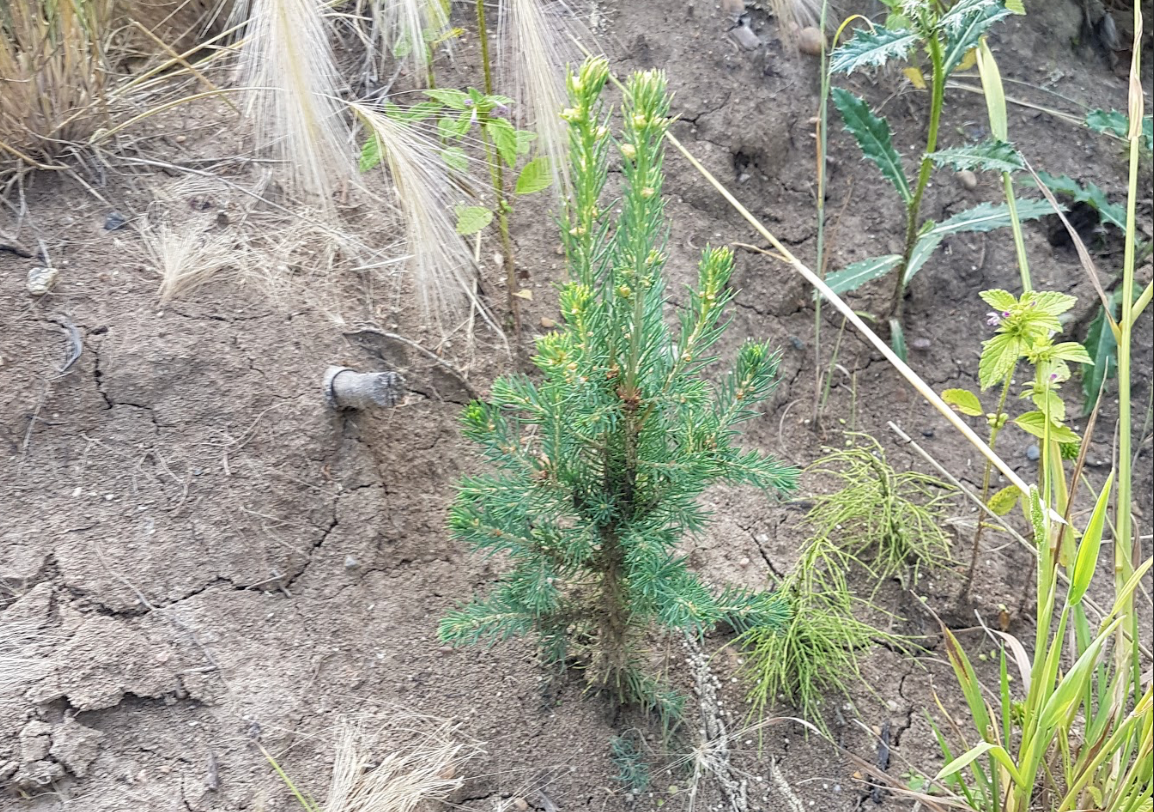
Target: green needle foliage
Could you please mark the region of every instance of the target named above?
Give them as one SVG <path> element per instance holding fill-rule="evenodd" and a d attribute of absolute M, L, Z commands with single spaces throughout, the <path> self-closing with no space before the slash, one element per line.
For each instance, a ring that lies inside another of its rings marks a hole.
<path fill-rule="evenodd" d="M 697 501 L 704 488 L 716 482 L 749 484 L 766 490 L 789 491 L 796 485 L 796 471 L 761 453 L 741 451 L 734 443 L 738 425 L 751 418 L 773 389 L 778 356 L 764 343 L 748 343 L 739 350 L 735 366 L 716 391 L 703 376 L 711 347 L 723 333 L 733 255 L 728 249 L 705 249 L 676 338 L 665 322 L 663 151 L 669 108 L 664 74 L 654 71 L 634 75 L 626 89 L 620 153 L 624 180 L 618 218 L 611 222 L 601 201 L 611 143 L 600 96 L 609 72 L 606 61 L 596 58 L 568 78 L 572 194 L 562 224 L 571 278 L 559 293 L 563 328 L 536 341 L 540 383 L 515 374 L 495 381 L 489 402 L 473 402 L 463 412 L 464 434 L 477 443 L 497 471 L 461 480 L 449 520 L 454 536 L 482 555 L 505 554 L 511 567 L 489 594 L 453 612 L 440 622 L 440 638 L 455 645 L 535 633 L 546 660 L 557 664 L 576 657 L 593 687 L 674 720 L 680 711 L 680 698 L 647 673 L 645 643 L 654 627 L 699 634 L 723 622 L 739 629 L 782 626 L 790 614 L 784 597 L 732 588 L 712 591 L 690 572 L 677 545 L 705 527 L 707 515 Z"/>

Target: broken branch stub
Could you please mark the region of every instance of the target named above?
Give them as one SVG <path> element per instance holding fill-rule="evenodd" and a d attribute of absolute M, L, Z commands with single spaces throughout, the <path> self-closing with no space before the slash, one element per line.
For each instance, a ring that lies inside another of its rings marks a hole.
<path fill-rule="evenodd" d="M 369 408 L 394 406 L 403 390 L 403 378 L 396 372 L 362 373 L 340 366 L 331 366 L 326 370 L 323 386 L 326 400 L 331 408 L 339 410 L 352 409 L 360 410 Z"/>

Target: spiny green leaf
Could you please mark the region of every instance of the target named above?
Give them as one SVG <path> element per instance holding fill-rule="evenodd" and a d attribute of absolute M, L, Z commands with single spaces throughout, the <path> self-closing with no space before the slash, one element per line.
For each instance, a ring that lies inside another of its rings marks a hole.
<path fill-rule="evenodd" d="M 942 56 L 945 73 L 949 76 L 963 60 L 967 52 L 978 45 L 983 34 L 996 22 L 1013 13 L 1006 8 L 1004 0 L 962 0 L 953 6 L 949 12 L 940 19 L 939 26 L 946 35 L 946 45 Z"/>
<path fill-rule="evenodd" d="M 912 194 L 898 154 L 892 144 L 892 138 L 888 122 L 874 114 L 863 99 L 841 88 L 832 88 L 832 99 L 842 116 L 846 130 L 855 137 L 864 155 L 876 165 L 885 177 L 891 181 L 908 205 L 912 199 Z"/>
<path fill-rule="evenodd" d="M 946 389 L 942 394 L 942 399 L 960 412 L 969 416 L 980 416 L 984 414 L 980 401 L 976 395 L 966 389 Z"/>
<path fill-rule="evenodd" d="M 851 73 L 857 70 L 870 67 L 881 67 L 892 59 L 905 59 L 918 42 L 918 36 L 911 30 L 900 28 L 896 29 L 882 28 L 872 31 L 860 30 L 856 32 L 854 38 L 834 51 L 831 56 L 829 69 L 831 73 Z"/>
<path fill-rule="evenodd" d="M 937 249 L 945 235 L 934 233 L 932 228 L 919 238 L 911 254 L 910 261 L 907 267 L 904 281 L 906 285 L 925 264 Z"/>
<path fill-rule="evenodd" d="M 552 181 L 549 159 L 547 155 L 541 155 L 525 164 L 516 181 L 515 190 L 516 195 L 526 195 L 541 191 L 549 187 Z"/>
<path fill-rule="evenodd" d="M 827 284 L 834 292 L 839 294 L 856 289 L 867 282 L 880 277 L 896 266 L 901 259 L 901 255 L 887 255 L 853 263 L 840 271 L 830 274 L 825 280 Z"/>
<path fill-rule="evenodd" d="M 458 234 L 465 236 L 475 234 L 489 225 L 493 218 L 493 212 L 488 208 L 481 206 L 459 206 L 456 208 L 457 220 L 456 229 Z"/>
<path fill-rule="evenodd" d="M 985 232 L 1012 225 L 1007 204 L 982 203 L 972 208 L 958 213 L 932 229 L 929 234 L 945 235 L 963 232 Z M 1036 219 L 1053 213 L 1053 208 L 1044 200 L 1027 200 L 1018 201 L 1018 216 L 1021 221 Z"/>
<path fill-rule="evenodd" d="M 1104 191 L 1092 183 L 1082 185 L 1065 175 L 1056 177 L 1045 172 L 1039 172 L 1037 177 L 1056 195 L 1061 194 L 1069 197 L 1075 202 L 1086 203 L 1098 212 L 1102 220 L 1124 230 L 1126 226 L 1126 209 L 1121 205 L 1110 203 Z"/>
<path fill-rule="evenodd" d="M 1025 167 L 1017 150 L 1008 142 L 990 139 L 981 143 L 937 151 L 929 154 L 929 158 L 939 165 L 949 165 L 956 170 L 975 169 L 1002 172 L 1015 172 Z"/>
<path fill-rule="evenodd" d="M 1129 133 L 1129 119 L 1126 113 L 1114 110 L 1095 109 L 1089 112 L 1084 120 L 1088 127 L 1096 132 L 1112 134 L 1121 138 L 1127 138 Z M 1142 122 L 1142 139 L 1147 150 L 1154 149 L 1154 116 L 1144 116 Z"/>

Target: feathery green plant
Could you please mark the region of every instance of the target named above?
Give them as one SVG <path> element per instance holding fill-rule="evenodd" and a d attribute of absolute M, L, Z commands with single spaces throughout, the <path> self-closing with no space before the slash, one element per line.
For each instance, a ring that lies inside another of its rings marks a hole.
<path fill-rule="evenodd" d="M 1015 210 L 1010 205 L 985 203 L 955 215 L 940 224 L 920 218 L 922 200 L 935 166 L 1007 172 L 1022 168 L 1022 160 L 1004 138 L 942 150 L 937 149 L 946 80 L 962 65 L 991 25 L 1021 9 L 1016 0 L 960 0 L 952 5 L 922 0 L 911 2 L 886 1 L 892 12 L 885 28 L 858 31 L 852 40 L 833 51 L 829 67 L 830 73 L 847 73 L 882 66 L 891 61 L 908 59 L 916 49 L 924 49 L 929 59 L 931 95 L 926 143 L 915 182 L 910 182 L 894 145 L 888 121 L 874 113 L 863 99 L 842 88 L 834 88 L 831 96 L 842 117 L 846 130 L 854 136 L 866 158 L 875 164 L 900 195 L 907 215 L 903 252 L 856 262 L 826 278 L 827 284 L 836 294 L 851 290 L 891 272 L 895 283 L 888 317 L 892 343 L 900 357 L 903 353 L 901 318 L 906 286 L 948 235 L 963 232 L 985 232 L 1011 224 Z M 1044 201 L 1026 201 L 1015 211 L 1021 219 L 1038 218 L 1053 211 Z"/>
<path fill-rule="evenodd" d="M 560 290 L 562 328 L 536 341 L 541 383 L 510 375 L 494 382 L 490 402 L 470 403 L 463 415 L 465 435 L 479 444 L 497 472 L 463 479 L 449 516 L 453 534 L 478 553 L 507 555 L 511 567 L 488 596 L 459 608 L 440 621 L 440 638 L 456 645 L 534 633 L 548 662 L 579 658 L 591 686 L 675 720 L 682 700 L 647 671 L 646 639 L 654 627 L 701 633 L 724 621 L 741 631 L 754 626 L 781 627 L 791 612 L 782 596 L 733 588 L 711 591 L 690 570 L 678 547 L 687 533 L 701 532 L 708 516 L 696 499 L 709 484 L 721 481 L 786 492 L 796 486 L 796 471 L 767 456 L 735 447 L 736 429 L 772 391 L 778 358 L 766 343 L 748 343 L 739 350 L 735 366 L 715 392 L 701 373 L 713 360 L 708 351 L 722 334 L 734 256 L 728 249 L 706 249 L 675 339 L 665 323 L 663 157 L 669 110 L 664 74 L 653 70 L 633 76 L 626 87 L 620 154 L 624 181 L 619 214 L 612 222 L 602 198 L 611 141 L 600 96 L 609 72 L 605 59 L 590 59 L 568 81 L 572 193 L 561 225 L 571 279 Z"/>

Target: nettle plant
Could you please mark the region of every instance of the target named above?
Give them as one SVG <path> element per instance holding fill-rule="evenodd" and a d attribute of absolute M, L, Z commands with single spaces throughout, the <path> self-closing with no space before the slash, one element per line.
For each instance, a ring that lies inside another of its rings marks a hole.
<path fill-rule="evenodd" d="M 600 96 L 609 71 L 604 59 L 594 59 L 568 78 L 572 193 L 561 225 L 571 279 L 560 290 L 561 329 L 536 340 L 540 384 L 520 375 L 496 380 L 489 402 L 472 402 L 463 413 L 464 431 L 498 470 L 462 480 L 449 517 L 453 534 L 478 553 L 506 555 L 511 566 L 488 595 L 453 612 L 440 622 L 440 638 L 455 645 L 535 633 L 548 663 L 580 662 L 591 685 L 620 701 L 657 711 L 667 722 L 678 718 L 682 699 L 648 672 L 647 642 L 654 628 L 699 634 L 723 622 L 740 631 L 755 627 L 780 628 L 791 612 L 784 596 L 736 588 L 710 589 L 690 571 L 679 544 L 706 526 L 707 514 L 697 501 L 704 488 L 715 482 L 742 483 L 778 493 L 794 489 L 798 472 L 768 456 L 735 447 L 736 426 L 751 418 L 773 389 L 778 357 L 766 343 L 747 343 L 739 350 L 735 366 L 716 391 L 702 373 L 714 359 L 708 352 L 724 331 L 733 256 L 728 249 L 705 249 L 675 338 L 665 321 L 663 151 L 669 109 L 664 74 L 654 71 L 634 75 L 626 87 L 619 154 L 624 182 L 618 217 L 611 221 L 602 198 L 611 141 Z"/>
<path fill-rule="evenodd" d="M 1059 317 L 1075 305 L 1076 297 L 1052 291 L 1029 291 L 1018 297 L 1004 290 L 987 290 L 980 293 L 983 300 L 994 309 L 988 313 L 987 325 L 996 327 L 995 335 L 984 342 L 979 367 L 979 380 L 982 392 L 998 386 L 1000 390 L 994 410 L 986 412 L 976 394 L 964 389 L 947 389 L 941 395 L 958 412 L 975 417 L 985 416 L 989 427 L 989 446 L 995 448 L 1001 430 L 1010 422 L 1038 439 L 1045 448 L 1039 452 L 1039 459 L 1056 481 L 1062 459 L 1074 459 L 1078 453 L 1081 439 L 1066 423 L 1066 407 L 1059 390 L 1071 376 L 1070 363 L 1093 365 L 1092 359 L 1080 343 L 1054 341 L 1062 328 Z M 1004 515 L 1014 507 L 1022 493 L 1015 487 L 1007 487 L 990 497 L 992 464 L 987 461 L 983 476 L 982 497 L 997 515 Z M 1030 400 L 1034 408 L 1011 420 L 1005 406 L 1022 360 L 1032 368 L 1033 376 L 1022 388 L 1021 398 Z M 979 522 L 972 544 L 971 563 L 964 592 L 969 592 L 985 523 Z M 1058 508 L 1064 509 L 1064 499 L 1058 499 Z"/>
<path fill-rule="evenodd" d="M 1012 0 L 959 0 L 951 6 L 934 0 L 888 1 L 892 12 L 885 28 L 856 31 L 854 38 L 831 53 L 830 73 L 847 73 L 883 66 L 895 60 L 907 60 L 918 51 L 925 53 L 929 78 L 930 100 L 926 140 L 914 182 L 910 181 L 894 143 L 889 122 L 873 112 L 865 100 L 842 88 L 832 89 L 832 99 L 841 114 L 846 130 L 854 136 L 866 159 L 874 163 L 899 194 L 907 217 L 903 252 L 860 261 L 830 275 L 827 282 L 836 293 L 850 291 L 889 272 L 894 280 L 889 312 L 889 324 L 895 348 L 903 355 L 901 320 L 905 291 L 911 279 L 925 264 L 946 237 L 963 232 L 986 232 L 1052 213 L 1052 208 L 1044 201 L 1009 202 L 1001 204 L 984 203 L 954 215 L 940 223 L 920 217 L 921 205 L 935 167 L 948 166 L 956 170 L 988 170 L 1006 173 L 1023 169 L 1022 159 L 1004 138 L 993 138 L 980 143 L 938 150 L 938 142 L 946 81 L 952 73 L 974 59 L 974 53 L 987 29 L 1000 20 L 1022 9 Z M 926 85 L 922 69 L 916 66 L 906 69 L 915 84 Z"/>

